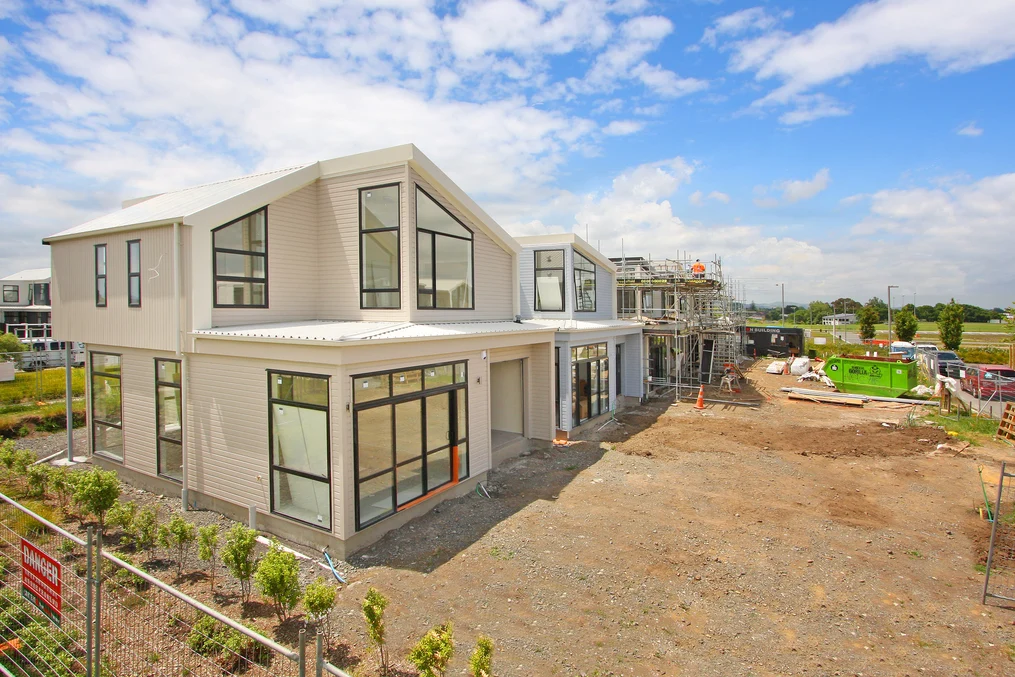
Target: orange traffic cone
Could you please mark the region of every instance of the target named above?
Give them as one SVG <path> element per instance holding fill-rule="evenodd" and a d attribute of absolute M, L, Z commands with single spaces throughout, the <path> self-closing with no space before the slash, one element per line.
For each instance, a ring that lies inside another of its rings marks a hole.
<path fill-rule="evenodd" d="M 695 409 L 701 410 L 705 410 L 704 399 L 704 390 L 703 385 L 700 385 L 697 400 L 694 406 Z"/>

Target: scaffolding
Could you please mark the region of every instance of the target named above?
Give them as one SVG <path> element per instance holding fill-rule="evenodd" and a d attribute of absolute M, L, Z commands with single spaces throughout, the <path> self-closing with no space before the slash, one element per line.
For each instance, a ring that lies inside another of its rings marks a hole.
<path fill-rule="evenodd" d="M 742 285 L 724 276 L 721 258 L 717 256 L 707 262 L 689 258 L 657 259 L 627 256 L 611 259 L 617 266 L 617 301 L 618 317 L 643 322 L 645 327 L 643 334 L 645 363 L 643 369 L 644 395 L 665 394 L 674 390 L 677 397 L 704 384 L 718 384 L 726 370 L 736 370 L 745 351 L 746 339 L 746 316 Z"/>

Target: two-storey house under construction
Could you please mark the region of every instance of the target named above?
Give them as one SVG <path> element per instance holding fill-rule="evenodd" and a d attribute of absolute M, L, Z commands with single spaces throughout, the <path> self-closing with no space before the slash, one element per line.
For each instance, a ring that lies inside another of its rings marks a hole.
<path fill-rule="evenodd" d="M 180 492 L 187 504 L 210 508 L 245 520 L 252 505 L 260 527 L 307 544 L 327 545 L 340 556 L 364 546 L 445 498 L 469 492 L 491 469 L 496 430 L 521 439 L 547 440 L 574 415 L 572 407 L 556 406 L 561 423 L 555 421 L 556 382 L 578 385 L 580 419 L 603 411 L 616 388 L 595 361 L 616 358 L 616 333 L 523 320 L 523 293 L 534 281 L 519 280 L 520 264 L 530 255 L 417 148 L 407 145 L 131 200 L 121 209 L 45 239 L 51 247 L 54 335 L 87 343 L 89 438 L 94 457 L 135 483 L 165 492 Z M 609 263 L 578 240 L 558 247 L 581 282 L 554 292 L 535 275 L 546 303 L 555 301 L 560 322 L 572 322 L 571 304 L 613 305 L 614 291 Z M 578 382 L 554 365 L 558 358 L 579 371 Z M 578 357 L 558 357 L 561 346 Z"/>

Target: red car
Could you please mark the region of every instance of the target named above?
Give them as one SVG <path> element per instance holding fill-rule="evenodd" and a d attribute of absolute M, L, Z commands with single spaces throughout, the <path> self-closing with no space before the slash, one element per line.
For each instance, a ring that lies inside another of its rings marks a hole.
<path fill-rule="evenodd" d="M 963 389 L 980 398 L 987 398 L 1000 394 L 1001 399 L 1011 398 L 1015 400 L 1015 370 L 1004 365 L 984 364 L 965 366 L 966 374 L 961 383 Z"/>

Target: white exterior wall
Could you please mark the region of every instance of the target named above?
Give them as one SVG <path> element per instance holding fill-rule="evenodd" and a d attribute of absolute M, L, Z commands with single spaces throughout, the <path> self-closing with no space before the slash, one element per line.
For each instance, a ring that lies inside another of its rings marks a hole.
<path fill-rule="evenodd" d="M 18 301 L 15 303 L 8 303 L 3 301 L 3 297 L 0 295 L 0 305 L 4 306 L 8 306 L 8 310 L 15 310 L 12 306 L 46 305 L 40 304 L 35 299 L 30 303 L 29 298 L 32 285 L 43 283 L 50 283 L 50 278 L 26 281 L 24 280 L 6 280 L 0 281 L 0 291 L 4 287 L 14 286 L 18 288 Z M 51 299 L 52 297 L 52 287 L 51 289 Z M 41 313 L 46 311 L 37 311 Z"/>
<path fill-rule="evenodd" d="M 616 277 L 614 273 L 604 268 L 590 258 L 596 266 L 596 311 L 575 311 L 574 250 L 570 244 L 558 245 L 526 246 L 519 258 L 519 267 L 521 314 L 523 318 L 596 320 L 603 319 L 616 319 Z M 562 250 L 565 254 L 565 297 L 564 310 L 559 312 L 535 311 L 535 251 Z"/>
<path fill-rule="evenodd" d="M 621 367 L 623 372 L 620 376 L 620 389 L 619 394 L 626 396 L 640 398 L 642 394 L 642 375 L 644 367 L 643 337 L 642 333 L 637 333 L 618 338 L 618 342 L 622 341 L 623 349 L 623 363 Z"/>
<path fill-rule="evenodd" d="M 55 241 L 51 244 L 52 276 L 53 336 L 86 343 L 158 350 L 175 350 L 175 320 L 176 300 L 173 281 L 173 227 L 162 227 L 112 233 L 70 240 Z M 127 307 L 127 240 L 141 240 L 141 308 Z M 106 244 L 107 268 L 107 306 L 103 308 L 95 306 L 95 244 Z M 185 300 L 188 292 L 188 268 L 186 264 L 191 229 L 183 226 L 180 231 L 184 252 L 182 259 L 182 287 Z"/>

